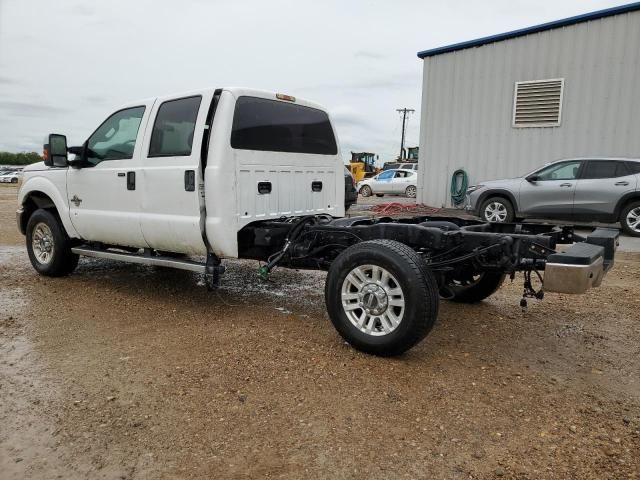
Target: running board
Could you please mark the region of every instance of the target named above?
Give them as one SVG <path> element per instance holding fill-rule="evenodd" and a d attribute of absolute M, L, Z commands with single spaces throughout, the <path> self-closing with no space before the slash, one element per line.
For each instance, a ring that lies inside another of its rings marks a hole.
<path fill-rule="evenodd" d="M 149 265 L 179 269 L 204 274 L 206 273 L 206 264 L 184 259 L 179 259 L 163 256 L 148 256 L 137 254 L 111 251 L 88 247 L 76 247 L 71 249 L 74 254 L 90 257 L 106 259 L 138 264 Z"/>

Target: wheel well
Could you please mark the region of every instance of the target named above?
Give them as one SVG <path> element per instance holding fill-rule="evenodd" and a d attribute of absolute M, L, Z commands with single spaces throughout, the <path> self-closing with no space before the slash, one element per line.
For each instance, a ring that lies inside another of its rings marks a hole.
<path fill-rule="evenodd" d="M 487 192 L 482 198 L 478 205 L 479 210 L 487 200 L 491 198 L 500 198 L 509 202 L 515 211 L 517 210 L 517 205 L 514 200 L 509 194 L 502 192 Z"/>
<path fill-rule="evenodd" d="M 615 219 L 617 222 L 623 210 L 632 202 L 640 201 L 640 193 L 635 193 L 631 195 L 623 198 L 619 202 L 616 208 L 615 213 Z"/>
<path fill-rule="evenodd" d="M 20 221 L 20 229 L 23 233 L 26 232 L 26 227 L 29 219 L 34 212 L 39 209 L 44 209 L 49 211 L 59 217 L 59 214 L 55 205 L 51 198 L 42 192 L 36 191 L 30 193 L 25 199 L 22 204 L 23 210 Z"/>

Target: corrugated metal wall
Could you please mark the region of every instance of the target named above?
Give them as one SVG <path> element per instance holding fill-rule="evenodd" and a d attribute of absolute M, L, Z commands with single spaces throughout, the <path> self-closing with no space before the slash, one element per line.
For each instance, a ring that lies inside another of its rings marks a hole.
<path fill-rule="evenodd" d="M 420 164 L 419 201 L 434 206 L 451 205 L 449 190 L 451 175 L 457 168 L 464 168 L 469 174 L 471 184 L 484 180 L 518 176 L 555 159 L 578 156 L 615 156 L 640 157 L 640 12 L 632 12 L 517 38 L 483 46 L 425 58 L 424 63 L 420 143 Z M 565 82 L 561 126 L 542 128 L 512 128 L 512 113 L 515 81 L 564 78 Z"/>

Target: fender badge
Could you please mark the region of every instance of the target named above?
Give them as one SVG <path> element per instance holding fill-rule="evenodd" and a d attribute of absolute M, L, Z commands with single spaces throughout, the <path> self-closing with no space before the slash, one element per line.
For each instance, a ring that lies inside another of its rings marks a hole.
<path fill-rule="evenodd" d="M 82 199 L 78 198 L 77 195 L 74 195 L 70 200 L 71 202 L 75 204 L 76 207 L 80 207 L 79 206 L 82 201 Z"/>

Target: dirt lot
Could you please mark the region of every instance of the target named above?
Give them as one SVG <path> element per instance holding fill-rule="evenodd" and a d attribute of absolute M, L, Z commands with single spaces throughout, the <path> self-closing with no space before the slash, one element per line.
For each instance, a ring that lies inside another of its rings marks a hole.
<path fill-rule="evenodd" d="M 275 271 L 272 283 L 260 283 L 254 262 L 231 262 L 220 293 L 208 294 L 198 277 L 188 273 L 82 259 L 76 274 L 62 280 L 38 277 L 28 263 L 21 236 L 15 231 L 15 187 L 0 187 L 0 479 L 36 479 L 249 478 L 520 478 L 640 478 L 640 255 L 623 253 L 602 287 L 582 297 L 551 295 L 522 312 L 518 306 L 522 284 L 508 285 L 483 304 L 466 307 L 443 302 L 438 324 L 424 342 L 400 359 L 380 359 L 355 352 L 337 336 L 323 310 L 323 273 Z"/>

